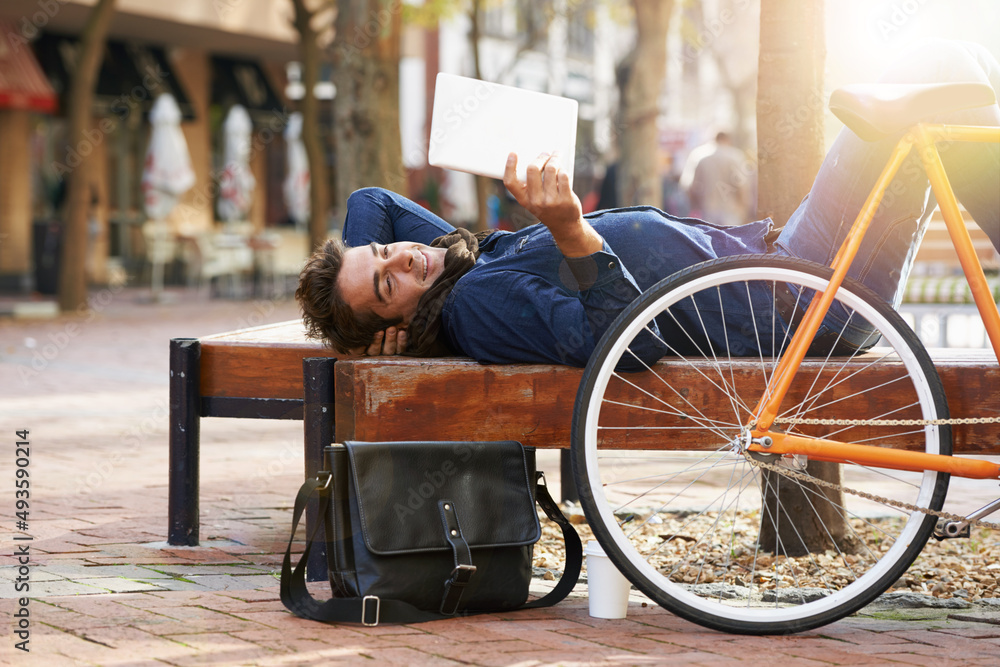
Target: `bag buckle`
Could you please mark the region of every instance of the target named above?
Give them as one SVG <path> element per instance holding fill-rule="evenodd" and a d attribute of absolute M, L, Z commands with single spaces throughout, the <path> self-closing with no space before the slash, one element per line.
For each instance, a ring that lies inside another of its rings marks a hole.
<path fill-rule="evenodd" d="M 450 579 L 445 584 L 445 593 L 439 610 L 441 614 L 448 615 L 454 615 L 458 609 L 464 588 L 470 581 L 477 569 L 476 565 L 466 564 L 458 564 L 451 573 Z"/>
<path fill-rule="evenodd" d="M 326 480 L 322 487 L 319 487 L 318 491 L 323 491 L 330 487 L 332 480 L 333 476 L 332 472 L 326 471 L 319 471 L 316 478 L 318 482 L 321 480 L 323 475 L 326 475 Z"/>
<path fill-rule="evenodd" d="M 380 600 L 379 596 L 367 595 L 362 598 L 361 622 L 363 626 L 373 627 L 379 625 L 380 615 Z M 374 600 L 374 622 L 370 622 L 367 620 L 369 617 L 369 608 L 368 603 L 370 600 Z"/>
<path fill-rule="evenodd" d="M 464 564 L 458 564 L 451 573 L 451 579 L 450 584 L 453 586 L 457 585 L 462 586 L 467 585 L 478 568 L 474 565 Z"/>

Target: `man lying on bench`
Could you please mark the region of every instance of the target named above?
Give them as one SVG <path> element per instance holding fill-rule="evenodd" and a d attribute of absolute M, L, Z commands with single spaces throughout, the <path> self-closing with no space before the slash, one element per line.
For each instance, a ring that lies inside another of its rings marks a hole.
<path fill-rule="evenodd" d="M 828 264 L 869 192 L 896 139 L 865 143 L 845 128 L 830 150 L 810 193 L 777 235 L 769 219 L 727 228 L 688 218 L 676 218 L 652 207 L 641 206 L 584 214 L 557 157 L 543 154 L 529 166 L 526 183 L 516 180 L 516 155 L 508 158 L 504 182 L 514 198 L 542 222 L 516 232 L 496 231 L 474 235 L 447 222 L 405 198 L 383 189 L 360 189 L 349 198 L 343 243 L 330 239 L 307 261 L 297 292 L 308 332 L 342 351 L 425 356 L 464 354 L 483 362 L 504 363 L 519 362 L 585 365 L 598 340 L 620 311 L 659 280 L 689 266 L 710 259 L 748 253 L 774 253 Z M 929 185 L 904 167 L 896 178 L 907 179 L 899 194 L 882 203 L 849 273 L 896 306 L 914 257 L 909 248 L 920 238 Z M 1000 250 L 1000 160 L 996 144 L 954 145 L 942 156 L 948 168 L 957 164 L 953 186 L 961 202 Z M 1000 89 L 1000 66 L 987 50 L 975 44 L 942 41 L 922 48 L 882 78 L 889 82 L 952 81 L 984 81 Z M 995 105 L 951 114 L 934 121 L 1000 126 L 1000 108 Z M 646 363 L 663 356 L 664 346 L 652 336 L 649 345 L 638 353 Z M 843 314 L 831 311 L 819 333 L 843 331 Z M 730 332 L 729 342 L 757 354 L 753 331 L 735 343 Z"/>

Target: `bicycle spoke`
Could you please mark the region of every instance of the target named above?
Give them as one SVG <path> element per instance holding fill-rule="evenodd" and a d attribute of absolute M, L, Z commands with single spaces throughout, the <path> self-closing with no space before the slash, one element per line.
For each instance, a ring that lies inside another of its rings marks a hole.
<path fill-rule="evenodd" d="M 682 616 L 725 630 L 780 631 L 816 626 L 867 604 L 915 558 L 934 523 L 906 506 L 941 507 L 947 479 L 940 473 L 898 471 L 847 462 L 829 467 L 835 476 L 796 466 L 790 457 L 744 452 L 754 406 L 765 404 L 778 383 L 781 364 L 806 305 L 828 289 L 830 270 L 785 257 L 735 257 L 681 271 L 640 297 L 608 331 L 584 375 L 574 427 L 574 468 L 586 472 L 587 495 L 580 493 L 594 532 L 634 584 L 656 601 Z M 869 422 L 945 416 L 938 379 L 913 333 L 892 310 L 847 279 L 837 290 L 824 324 L 824 347 L 782 380 L 787 395 L 774 422 L 777 429 L 814 439 L 950 454 L 949 430 Z M 621 339 L 627 329 L 678 357 L 666 364 L 643 363 L 632 339 Z M 786 286 L 795 305 L 790 323 L 781 316 Z M 851 422 L 826 424 L 794 423 L 813 417 Z M 868 339 L 860 348 L 847 347 L 847 340 Z M 627 364 L 642 375 L 618 373 Z M 767 460 L 790 469 L 761 467 Z"/>

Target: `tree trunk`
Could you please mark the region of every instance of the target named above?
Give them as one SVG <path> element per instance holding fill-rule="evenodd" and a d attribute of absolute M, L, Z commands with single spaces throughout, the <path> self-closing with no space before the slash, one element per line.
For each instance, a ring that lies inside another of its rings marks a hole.
<path fill-rule="evenodd" d="M 762 470 L 762 482 L 764 486 L 764 508 L 762 512 L 759 542 L 762 549 L 770 553 L 792 557 L 833 549 L 845 553 L 854 553 L 859 546 L 841 510 L 844 500 L 842 491 L 810 484 L 802 486 L 778 473 Z M 836 463 L 811 461 L 807 467 L 807 472 L 814 477 L 837 484 L 841 484 L 841 465 Z"/>
<path fill-rule="evenodd" d="M 402 3 L 395 0 L 338 0 L 333 49 L 334 77 L 337 92 L 334 102 L 334 129 L 337 148 L 336 169 L 338 202 L 345 202 L 352 192 L 361 187 L 378 186 L 403 193 L 407 191 L 407 180 L 402 161 L 399 122 L 399 70 Z"/>
<path fill-rule="evenodd" d="M 58 291 L 58 301 L 61 311 L 73 311 L 87 307 L 86 257 L 88 250 L 87 218 L 91 202 L 90 191 L 91 155 L 94 151 L 85 133 L 91 129 L 93 95 L 103 56 L 108 29 L 114 12 L 115 0 L 100 0 L 90 12 L 81 37 L 79 57 L 72 75 L 68 97 L 68 150 L 79 156 L 77 165 L 65 175 L 67 194 L 63 242 Z"/>
<path fill-rule="evenodd" d="M 473 56 L 474 78 L 483 80 L 479 51 L 481 20 L 481 6 L 482 0 L 472 0 L 469 7 L 470 31 L 470 44 Z M 474 231 L 485 231 L 488 226 L 488 191 L 489 181 L 485 176 L 475 175 L 475 183 L 477 199 L 477 219 Z"/>
<path fill-rule="evenodd" d="M 302 137 L 309 165 L 310 177 L 310 214 L 308 228 L 310 249 L 315 249 L 325 241 L 327 236 L 327 216 L 329 197 L 325 153 L 325 149 L 321 139 L 318 102 L 314 90 L 319 78 L 320 55 L 316 32 L 311 23 L 314 14 L 308 10 L 304 0 L 292 0 L 295 12 L 295 25 L 299 34 L 302 63 L 302 80 L 304 91 L 301 108 L 302 120 Z"/>
<path fill-rule="evenodd" d="M 662 206 L 662 191 L 660 174 L 657 120 L 660 112 L 659 101 L 666 70 L 666 38 L 674 4 L 673 0 L 633 0 L 637 35 L 635 47 L 623 64 L 626 72 L 621 84 L 621 121 L 623 130 L 620 140 L 620 156 L 618 172 L 619 206 L 643 205 Z"/>
<path fill-rule="evenodd" d="M 823 79 L 826 53 L 824 31 L 824 0 L 762 0 L 761 15 L 757 108 L 759 191 L 757 218 L 771 217 L 777 225 L 783 225 L 810 189 L 824 157 L 823 119 L 825 106 Z"/>
<path fill-rule="evenodd" d="M 825 105 L 823 78 L 826 54 L 824 32 L 824 0 L 762 0 L 758 81 L 757 114 L 759 188 L 757 218 L 771 217 L 777 225 L 783 225 L 810 189 L 824 158 L 823 120 Z M 843 493 L 812 485 L 803 488 L 775 473 L 764 472 L 763 478 L 766 487 L 760 539 L 761 547 L 769 550 L 780 544 L 779 551 L 789 556 L 835 548 L 852 551 L 847 524 L 838 508 L 843 502 Z M 820 479 L 838 483 L 841 478 L 839 463 L 809 462 L 807 472 Z M 775 491 L 780 494 L 780 506 Z"/>

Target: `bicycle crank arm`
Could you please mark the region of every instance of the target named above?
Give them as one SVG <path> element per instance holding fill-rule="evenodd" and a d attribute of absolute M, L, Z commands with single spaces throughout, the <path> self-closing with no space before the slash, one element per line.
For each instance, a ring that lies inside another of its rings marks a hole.
<path fill-rule="evenodd" d="M 752 431 L 752 439 L 746 447 L 747 451 L 783 455 L 805 455 L 811 460 L 853 464 L 872 467 L 920 472 L 930 470 L 949 473 L 961 477 L 979 479 L 1000 479 L 1000 465 L 984 460 L 960 458 L 933 454 L 803 437 L 785 433 Z"/>
<path fill-rule="evenodd" d="M 976 511 L 968 515 L 964 521 L 940 519 L 939 520 L 934 530 L 933 537 L 938 540 L 961 538 L 969 538 L 971 533 L 970 528 L 973 523 L 979 524 L 983 518 L 995 512 L 1000 509 L 1000 499 L 997 499 Z"/>

